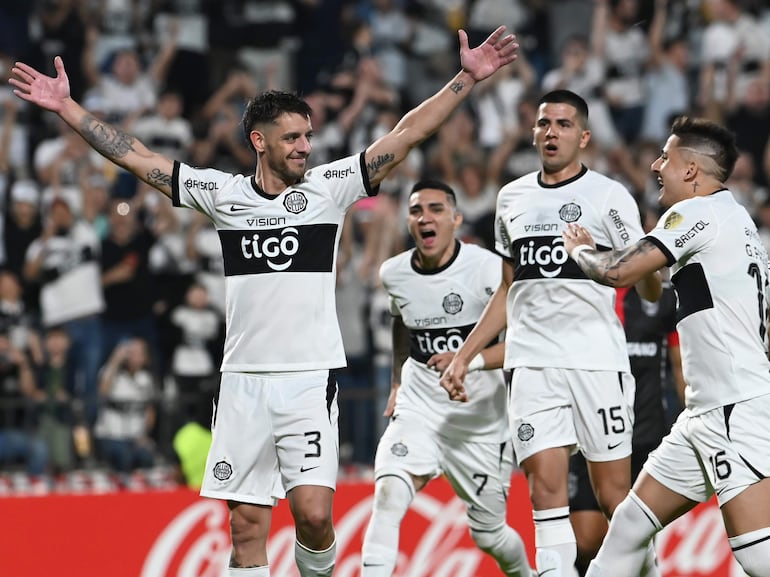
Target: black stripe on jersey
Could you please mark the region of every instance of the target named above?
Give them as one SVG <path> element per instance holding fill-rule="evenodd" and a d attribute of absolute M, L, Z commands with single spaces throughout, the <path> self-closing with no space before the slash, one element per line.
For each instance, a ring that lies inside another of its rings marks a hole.
<path fill-rule="evenodd" d="M 642 241 L 646 240 L 650 242 L 656 246 L 663 253 L 667 260 L 667 266 L 672 266 L 676 261 L 676 259 L 666 246 L 658 239 L 652 236 L 646 236 L 641 239 Z"/>
<path fill-rule="evenodd" d="M 330 370 L 327 380 L 326 395 L 326 403 L 327 415 L 331 420 L 331 410 L 332 404 L 337 393 L 337 389 L 336 370 Z"/>
<path fill-rule="evenodd" d="M 179 180 L 180 164 L 178 160 L 173 160 L 173 165 L 171 185 L 172 191 L 172 205 L 175 207 L 181 207 L 180 199 L 179 194 Z"/>
<path fill-rule="evenodd" d="M 360 153 L 359 160 L 360 167 L 364 188 L 368 196 L 376 196 L 379 191 L 379 185 L 373 188 L 369 179 L 368 172 L 366 165 L 365 151 Z"/>
<path fill-rule="evenodd" d="M 735 407 L 735 403 L 724 406 L 723 409 L 724 419 L 726 431 L 726 436 L 730 441 L 730 422 L 729 424 L 730 417 Z"/>
<path fill-rule="evenodd" d="M 333 268 L 335 242 L 338 225 L 330 223 L 309 225 L 301 225 L 276 229 L 244 230 L 218 230 L 224 260 L 225 276 L 231 276 L 280 272 L 311 272 L 316 273 L 331 272 Z"/>
<path fill-rule="evenodd" d="M 712 297 L 705 273 L 700 263 L 693 263 L 687 265 L 678 271 L 671 279 L 676 289 L 678 296 L 677 322 L 681 321 L 688 316 L 703 310 L 713 309 L 714 305 Z"/>

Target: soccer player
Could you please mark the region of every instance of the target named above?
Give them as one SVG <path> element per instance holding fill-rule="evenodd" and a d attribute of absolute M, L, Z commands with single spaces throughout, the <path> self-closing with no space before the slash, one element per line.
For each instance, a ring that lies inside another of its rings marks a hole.
<path fill-rule="evenodd" d="M 578 445 L 587 461 L 598 503 L 608 518 L 629 491 L 634 388 L 623 331 L 614 309 L 615 290 L 592 283 L 568 257 L 560 234 L 567 224 L 579 221 L 594 233 L 604 248 L 623 248 L 643 236 L 638 207 L 629 192 L 619 183 L 584 167 L 579 156 L 590 140 L 587 104 L 572 91 L 556 90 L 541 97 L 533 132 L 534 145 L 541 159 L 541 169 L 507 184 L 499 191 L 496 213 L 495 247 L 503 257 L 502 281 L 482 316 L 440 380 L 453 400 L 467 401 L 470 397 L 463 384 L 469 361 L 506 326 L 505 369 L 513 369 L 508 417 L 517 459 L 529 482 L 535 528 L 537 570 L 551 577 L 571 576 L 576 556 L 575 536 L 569 520 L 568 493 L 568 467 L 570 454 Z M 646 299 L 656 301 L 660 293 L 660 276 L 654 272 L 641 279 L 636 288 Z M 649 564 L 654 565 L 651 550 Z"/>
<path fill-rule="evenodd" d="M 677 328 L 680 335 L 685 389 L 685 407 L 669 434 L 648 459 L 631 492 L 614 513 L 606 539 L 586 575 L 593 577 L 633 577 L 639 574 L 645 548 L 658 530 L 716 493 L 733 553 L 745 572 L 754 577 L 770 576 L 770 434 L 766 426 L 770 413 L 770 365 L 767 354 L 768 258 L 752 218 L 723 185 L 730 175 L 738 155 L 732 132 L 706 119 L 680 117 L 674 121 L 669 138 L 651 168 L 661 184 L 660 204 L 667 209 L 654 229 L 642 239 L 622 250 L 596 251 L 592 233 L 575 224 L 563 232 L 565 248 L 584 273 L 604 286 L 629 286 L 652 271 L 669 265 L 678 297 Z"/>
<path fill-rule="evenodd" d="M 196 168 L 152 152 L 135 138 L 91 115 L 72 99 L 62 59 L 55 57 L 56 78 L 49 77 L 23 63 L 16 63 L 10 81 L 19 97 L 59 115 L 98 152 L 171 198 L 175 205 L 193 208 L 210 217 L 219 233 L 226 277 L 226 335 L 220 392 L 216 406 L 212 443 L 201 495 L 229 501 L 232 545 L 229 576 L 263 577 L 269 575 L 266 543 L 274 504 L 286 495 L 296 524 L 296 559 L 301 577 L 331 576 L 335 561 L 335 535 L 332 523 L 332 504 L 338 466 L 337 389 L 332 369 L 346 365 L 334 303 L 335 257 L 345 210 L 359 198 L 375 194 L 381 181 L 410 151 L 438 128 L 476 84 L 516 58 L 515 38 L 500 27 L 476 48 L 470 50 L 465 32 L 459 31 L 461 71 L 441 90 L 404 116 L 392 131 L 358 154 L 306 171 L 312 134 L 309 105 L 293 94 L 270 91 L 257 96 L 248 103 L 243 119 L 245 139 L 256 154 L 256 174 L 248 176 Z"/>
<path fill-rule="evenodd" d="M 391 577 L 398 558 L 399 526 L 416 493 L 443 472 L 460 498 L 466 503 L 470 534 L 479 548 L 493 556 L 506 576 L 528 577 L 532 576 L 522 539 L 506 522 L 506 497 L 512 471 L 512 452 L 506 414 L 506 391 L 502 371 L 503 343 L 491 344 L 473 361 L 474 372 L 468 376 L 468 386 L 476 393 L 468 404 L 452 403 L 439 385 L 439 374 L 472 328 L 500 281 L 500 258 L 477 245 L 461 243 L 455 235 L 462 222 L 453 189 L 441 181 L 424 180 L 415 184 L 408 199 L 408 229 L 416 247 L 389 259 L 381 265 L 380 276 L 390 299 L 393 322 L 393 372 L 392 387 L 385 415 L 392 418 L 378 445 L 375 462 L 375 493 L 373 511 L 363 542 L 361 577 Z"/>
<path fill-rule="evenodd" d="M 637 477 L 649 453 L 658 446 L 669 430 L 664 403 L 664 389 L 669 379 L 673 380 L 678 392 L 684 385 L 681 375 L 681 359 L 678 334 L 676 330 L 676 295 L 670 282 L 664 280 L 661 298 L 655 303 L 642 300 L 634 288 L 618 288 L 615 309 L 624 327 L 631 372 L 635 380 L 634 419 L 632 440 L 631 471 L 632 483 Z M 595 556 L 607 531 L 607 522 L 594 496 L 584 457 L 579 452 L 570 458 L 569 492 L 570 519 L 576 536 L 577 554 L 576 566 L 580 575 L 584 575 L 589 563 Z"/>

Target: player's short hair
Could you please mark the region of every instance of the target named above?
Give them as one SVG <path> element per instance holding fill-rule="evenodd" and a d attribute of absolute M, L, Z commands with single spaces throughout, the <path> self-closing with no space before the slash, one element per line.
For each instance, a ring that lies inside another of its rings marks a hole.
<path fill-rule="evenodd" d="M 254 149 L 249 135 L 256 125 L 261 124 L 274 123 L 282 114 L 289 113 L 298 114 L 309 118 L 313 110 L 302 98 L 295 93 L 271 90 L 262 93 L 251 99 L 248 103 L 242 118 L 242 124 L 245 136 L 250 148 Z"/>
<path fill-rule="evenodd" d="M 701 163 L 701 168 L 715 177 L 721 182 L 725 182 L 731 175 L 739 155 L 733 133 L 719 124 L 705 118 L 695 118 L 684 115 L 676 118 L 673 122 L 671 129 L 671 134 L 679 137 L 678 148 L 684 148 L 701 155 L 711 160 Z"/>
<path fill-rule="evenodd" d="M 538 107 L 543 104 L 549 103 L 558 104 L 568 104 L 576 109 L 579 121 L 584 128 L 588 126 L 589 111 L 587 103 L 581 96 L 569 90 L 559 89 L 547 93 L 542 96 L 538 102 Z"/>
<path fill-rule="evenodd" d="M 442 181 L 434 179 L 424 179 L 415 183 L 410 191 L 410 195 L 425 189 L 435 189 L 444 191 L 453 207 L 457 207 L 456 195 L 452 188 L 447 184 Z"/>

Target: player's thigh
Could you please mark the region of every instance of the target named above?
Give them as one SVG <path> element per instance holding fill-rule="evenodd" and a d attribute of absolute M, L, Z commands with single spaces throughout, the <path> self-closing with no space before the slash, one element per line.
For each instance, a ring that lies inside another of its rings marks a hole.
<path fill-rule="evenodd" d="M 284 487 L 287 492 L 300 485 L 315 485 L 335 489 L 339 462 L 337 387 L 333 374 L 328 371 L 314 371 L 292 375 L 275 377 L 273 403 L 274 409 L 272 414 L 278 463 Z"/>
<path fill-rule="evenodd" d="M 673 426 L 671 431 L 662 441 L 658 448 L 651 452 L 632 488 L 653 511 L 664 525 L 679 516 L 685 510 L 696 503 L 708 500 L 713 494 L 713 488 L 708 480 L 700 457 L 688 439 L 689 417 L 685 410 Z"/>
<path fill-rule="evenodd" d="M 507 491 L 511 473 L 511 469 L 506 457 L 507 443 L 491 442 L 472 442 L 444 438 L 443 453 L 441 460 L 441 467 L 457 495 L 466 505 L 469 524 L 472 529 L 483 530 L 493 530 L 505 523 Z"/>
<path fill-rule="evenodd" d="M 569 372 L 569 380 L 572 396 L 572 407 L 578 441 L 581 449 L 587 460 L 592 462 L 613 461 L 629 456 L 632 451 L 633 413 L 633 403 L 635 392 L 635 384 L 632 374 L 614 371 L 589 371 L 575 370 Z"/>
<path fill-rule="evenodd" d="M 376 450 L 374 471 L 375 479 L 388 475 L 404 476 L 408 475 L 415 479 L 415 485 L 418 490 L 422 485 L 421 480 L 429 480 L 441 474 L 441 439 L 436 431 L 425 425 L 424 419 L 412 412 L 401 410 L 397 418 L 391 419 L 379 442 Z"/>
<path fill-rule="evenodd" d="M 714 410 L 699 416 L 692 430 L 692 442 L 700 454 L 710 481 L 714 488 L 729 531 L 735 531 L 739 534 L 770 526 L 770 486 L 766 480 L 770 475 L 770 434 L 766 425 L 770 420 L 770 395 L 765 395 Z"/>
<path fill-rule="evenodd" d="M 562 447 L 573 447 L 577 440 L 573 419 L 569 386 L 566 373 L 559 369 L 519 367 L 513 371 L 511 379 L 511 392 L 509 402 L 509 426 L 512 433 L 516 458 L 520 465 L 530 457 L 547 449 Z"/>
<path fill-rule="evenodd" d="M 284 494 L 281 482 L 273 437 L 271 397 L 271 384 L 256 376 L 238 373 L 223 373 L 213 421 L 213 435 L 200 495 L 208 497 L 252 504 L 274 506 Z"/>

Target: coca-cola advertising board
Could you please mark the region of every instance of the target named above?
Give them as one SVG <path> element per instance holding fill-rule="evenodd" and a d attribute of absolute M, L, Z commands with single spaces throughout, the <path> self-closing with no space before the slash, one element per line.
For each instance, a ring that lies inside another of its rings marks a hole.
<path fill-rule="evenodd" d="M 135 492 L 125 491 L 99 495 L 58 495 L 0 498 L 0 522 L 3 526 L 0 541 L 0 576 L 12 577 L 222 577 L 229 557 L 228 510 L 223 502 L 201 498 L 188 490 Z M 501 574 L 494 561 L 476 548 L 469 537 L 462 504 L 445 481 L 438 478 L 417 496 L 402 526 L 396 577 L 488 577 Z M 746 577 L 732 557 L 717 506 L 712 501 L 697 508 L 661 533 L 656 543 L 663 577 Z M 341 482 L 334 502 L 338 558 L 335 577 L 358 577 L 361 543 L 370 514 L 373 485 L 369 482 Z M 299 577 L 293 561 L 294 531 L 287 504 L 283 502 L 275 510 L 269 547 L 271 577 Z M 526 483 L 521 475 L 514 475 L 508 511 L 509 523 L 521 533 L 532 560 L 534 556 L 533 528 Z"/>

